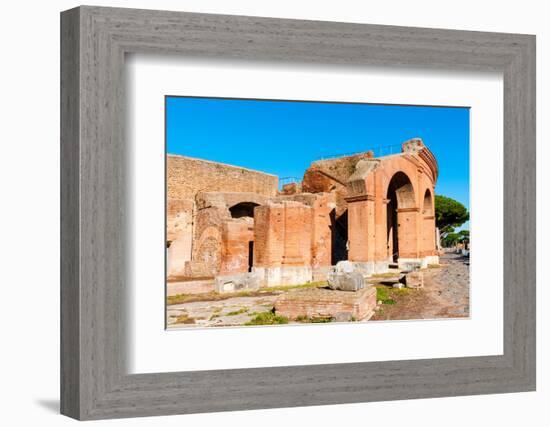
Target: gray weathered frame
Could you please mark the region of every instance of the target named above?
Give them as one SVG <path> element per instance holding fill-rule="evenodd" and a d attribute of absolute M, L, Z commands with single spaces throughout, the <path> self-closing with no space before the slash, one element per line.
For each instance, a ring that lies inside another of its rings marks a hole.
<path fill-rule="evenodd" d="M 77 419 L 93 419 L 221 411 L 525 391 L 535 390 L 535 36 L 527 35 L 461 31 L 172 12 L 82 6 L 62 13 L 61 21 L 61 412 Z M 206 57 L 278 60 L 315 63 L 433 67 L 455 70 L 490 70 L 504 73 L 504 354 L 499 356 L 436 359 L 128 375 L 125 371 L 124 291 L 127 270 L 125 209 L 126 163 L 124 132 L 124 56 L 132 52 L 164 53 Z"/>

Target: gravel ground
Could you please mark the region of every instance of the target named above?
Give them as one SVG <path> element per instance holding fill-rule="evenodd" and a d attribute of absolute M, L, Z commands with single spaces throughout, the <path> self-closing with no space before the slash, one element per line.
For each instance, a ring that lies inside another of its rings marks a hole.
<path fill-rule="evenodd" d="M 408 289 L 404 292 L 392 292 L 391 296 L 395 303 L 391 305 L 382 304 L 379 310 L 371 320 L 401 320 L 469 317 L 469 259 L 456 254 L 445 254 L 440 259 L 440 268 L 431 268 L 424 270 L 424 289 Z"/>

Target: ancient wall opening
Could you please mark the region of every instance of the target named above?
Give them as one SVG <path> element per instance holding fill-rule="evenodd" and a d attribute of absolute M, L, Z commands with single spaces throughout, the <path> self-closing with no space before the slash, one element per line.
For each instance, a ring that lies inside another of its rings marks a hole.
<path fill-rule="evenodd" d="M 340 261 L 348 259 L 348 214 L 347 210 L 338 217 L 335 208 L 330 213 L 331 245 L 331 265 L 335 265 Z"/>
<path fill-rule="evenodd" d="M 249 217 L 254 218 L 254 208 L 260 204 L 252 202 L 241 202 L 229 208 L 230 213 L 232 218 L 236 218 Z"/>
<path fill-rule="evenodd" d="M 400 171 L 395 173 L 389 183 L 386 197 L 387 201 L 387 240 L 388 254 L 390 261 L 397 262 L 400 257 L 410 257 L 414 255 L 416 244 L 416 208 L 414 188 L 408 176 L 403 172 Z"/>
<path fill-rule="evenodd" d="M 427 188 L 424 195 L 422 215 L 426 216 L 430 216 L 434 215 L 433 203 L 431 191 Z"/>

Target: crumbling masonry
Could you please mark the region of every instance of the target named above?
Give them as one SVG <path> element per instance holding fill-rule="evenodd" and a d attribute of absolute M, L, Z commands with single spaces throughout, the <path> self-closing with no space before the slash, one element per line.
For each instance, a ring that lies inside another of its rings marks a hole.
<path fill-rule="evenodd" d="M 246 288 L 299 284 L 325 279 L 332 266 L 342 260 L 348 260 L 365 275 L 387 272 L 390 264 L 416 264 L 421 267 L 438 263 L 434 209 L 434 192 L 438 171 L 436 159 L 419 138 L 402 143 L 401 153 L 375 158 L 371 152 L 313 162 L 305 172 L 302 181 L 288 184 L 278 191 L 278 177 L 257 171 L 203 160 L 173 155 L 167 156 L 167 273 L 169 282 L 188 282 L 190 292 L 197 281 L 211 284 L 200 290 L 231 291 Z"/>

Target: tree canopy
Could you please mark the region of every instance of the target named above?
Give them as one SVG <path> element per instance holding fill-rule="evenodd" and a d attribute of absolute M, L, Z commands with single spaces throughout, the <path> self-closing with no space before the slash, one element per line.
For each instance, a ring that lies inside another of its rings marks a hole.
<path fill-rule="evenodd" d="M 453 199 L 442 195 L 435 195 L 435 214 L 436 226 L 443 232 L 451 232 L 456 227 L 458 227 L 468 220 L 469 220 L 469 213 L 465 206 Z"/>
<path fill-rule="evenodd" d="M 469 230 L 462 230 L 458 232 L 449 232 L 444 235 L 441 239 L 441 243 L 443 247 L 452 247 L 461 242 L 469 242 Z"/>

